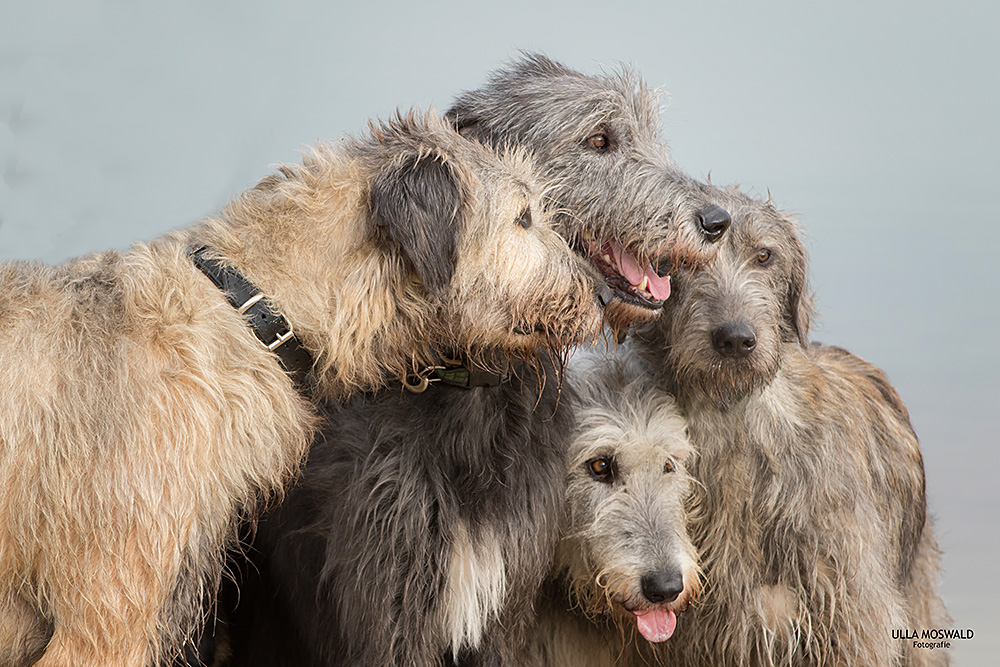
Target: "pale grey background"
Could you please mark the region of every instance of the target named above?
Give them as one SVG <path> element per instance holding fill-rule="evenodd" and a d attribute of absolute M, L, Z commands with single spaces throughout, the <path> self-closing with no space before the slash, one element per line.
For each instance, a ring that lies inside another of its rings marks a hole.
<path fill-rule="evenodd" d="M 1000 550 L 997 437 L 1000 432 L 1000 315 L 997 296 L 998 200 L 1000 13 L 990 2 L 771 2 L 509 2 L 491 7 L 431 1 L 369 4 L 268 2 L 0 2 L 0 259 L 29 258 L 50 261 L 147 238 L 207 215 L 269 171 L 269 164 L 298 160 L 297 151 L 319 139 L 363 131 L 367 118 L 412 105 L 446 108 L 455 93 L 480 84 L 489 70 L 524 49 L 539 50 L 587 72 L 626 61 L 639 67 L 649 82 L 671 92 L 663 118 L 674 156 L 692 173 L 719 183 L 737 182 L 799 214 L 806 227 L 821 318 L 814 338 L 847 347 L 886 369 L 907 403 L 924 448 L 930 502 L 945 555 L 942 588 L 958 628 L 973 628 L 976 637 L 951 651 L 957 665 L 997 665 Z"/>

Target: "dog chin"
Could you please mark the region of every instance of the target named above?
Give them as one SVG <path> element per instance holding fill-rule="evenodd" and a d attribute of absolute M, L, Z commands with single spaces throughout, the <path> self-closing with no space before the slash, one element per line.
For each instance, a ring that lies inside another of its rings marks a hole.
<path fill-rule="evenodd" d="M 678 373 L 677 382 L 682 390 L 693 390 L 712 402 L 724 408 L 736 403 L 769 384 L 777 373 L 777 368 L 769 365 L 742 361 L 738 362 L 725 361 L 725 363 L 712 365 L 698 369 L 689 368 L 686 373 Z"/>

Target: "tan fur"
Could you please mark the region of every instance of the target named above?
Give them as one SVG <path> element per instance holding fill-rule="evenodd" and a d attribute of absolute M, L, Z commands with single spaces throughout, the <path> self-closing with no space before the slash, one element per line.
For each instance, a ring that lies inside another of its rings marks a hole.
<path fill-rule="evenodd" d="M 0 519 L 0 666 L 26 665 L 41 655 L 41 666 L 142 666 L 171 657 L 190 634 L 221 573 L 221 558 L 238 522 L 279 496 L 296 473 L 314 433 L 313 407 L 218 290 L 185 255 L 192 242 L 207 244 L 214 255 L 237 268 L 266 294 L 316 360 L 314 397 L 338 397 L 377 386 L 431 359 L 432 345 L 455 350 L 498 349 L 509 355 L 532 355 L 539 345 L 560 349 L 597 329 L 601 312 L 593 297 L 595 273 L 550 226 L 530 164 L 522 154 L 500 157 L 429 116 L 404 118 L 372 129 L 372 137 L 319 148 L 299 166 L 283 167 L 207 221 L 123 252 L 98 253 L 51 268 L 33 262 L 0 265 Z M 462 196 L 454 220 L 456 243 L 454 272 L 443 295 L 426 289 L 411 259 L 373 223 L 368 200 L 372 184 L 422 159 L 446 166 Z M 527 230 L 514 221 L 528 207 L 535 223 Z"/>

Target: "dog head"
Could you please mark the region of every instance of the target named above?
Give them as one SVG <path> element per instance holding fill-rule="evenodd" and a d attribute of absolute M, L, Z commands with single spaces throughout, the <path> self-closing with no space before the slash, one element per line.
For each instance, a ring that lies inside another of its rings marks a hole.
<path fill-rule="evenodd" d="M 526 152 L 517 148 L 499 152 L 462 138 L 454 129 L 433 115 L 420 118 L 413 114 L 379 126 L 372 131 L 383 159 L 374 172 L 368 196 L 373 230 L 383 250 L 397 258 L 411 283 L 421 285 L 423 294 L 437 304 L 432 323 L 433 341 L 467 353 L 496 347 L 511 354 L 533 355 L 539 347 L 560 351 L 595 334 L 600 328 L 603 307 L 597 295 L 601 284 L 598 273 L 570 247 L 558 230 L 554 217 L 543 204 L 544 186 Z"/>
<path fill-rule="evenodd" d="M 677 612 L 686 608 L 701 589 L 696 551 L 687 532 L 685 504 L 691 492 L 691 481 L 684 468 L 691 451 L 684 421 L 671 397 L 637 380 L 626 381 L 621 366 L 612 362 L 607 370 L 589 374 L 572 385 L 580 391 L 577 407 L 578 426 L 570 450 L 563 535 L 557 554 L 558 566 L 567 573 L 574 595 L 586 613 L 608 615 L 627 628 L 634 624 L 645 639 L 654 642 L 665 641 L 674 630 Z"/>
<path fill-rule="evenodd" d="M 670 293 L 669 274 L 678 267 L 701 264 L 710 258 L 730 222 L 727 211 L 706 199 L 694 182 L 673 164 L 659 135 L 660 113 L 657 96 L 629 69 L 609 76 L 587 76 L 539 55 L 530 55 L 494 73 L 483 88 L 462 94 L 446 115 L 463 134 L 493 146 L 519 145 L 531 149 L 543 174 L 555 183 L 549 195 L 557 206 L 556 222 L 562 234 L 599 270 L 618 298 L 610 312 L 612 325 L 627 325 L 631 320 L 653 318 Z"/>
<path fill-rule="evenodd" d="M 653 363 L 668 370 L 669 380 L 682 392 L 699 391 L 711 400 L 725 402 L 738 399 L 769 382 L 778 370 L 785 345 L 806 346 L 813 307 L 807 284 L 806 253 L 798 236 L 799 226 L 787 215 L 775 209 L 771 202 L 754 201 L 736 189 L 703 188 L 733 215 L 733 222 L 712 263 L 702 271 L 678 271 L 675 282 L 676 295 L 666 307 L 663 318 L 651 327 L 653 334 L 641 336 L 654 342 L 650 349 Z"/>

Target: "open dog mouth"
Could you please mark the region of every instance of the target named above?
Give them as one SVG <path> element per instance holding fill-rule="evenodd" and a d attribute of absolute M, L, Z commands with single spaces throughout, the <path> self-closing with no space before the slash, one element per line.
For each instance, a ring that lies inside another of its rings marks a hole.
<path fill-rule="evenodd" d="M 660 309 L 670 294 L 670 275 L 660 275 L 662 268 L 658 270 L 648 263 L 641 267 L 639 259 L 627 251 L 613 238 L 599 239 L 585 231 L 579 238 L 576 249 L 589 260 L 605 278 L 607 284 L 622 301 L 652 310 Z"/>

